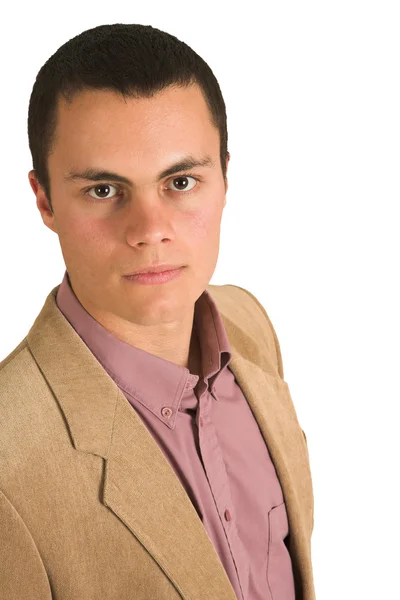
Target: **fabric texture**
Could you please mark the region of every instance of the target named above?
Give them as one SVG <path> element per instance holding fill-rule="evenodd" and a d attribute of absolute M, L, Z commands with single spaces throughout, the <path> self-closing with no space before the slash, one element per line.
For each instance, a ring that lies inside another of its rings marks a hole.
<path fill-rule="evenodd" d="M 314 500 L 306 439 L 299 423 L 284 375 L 278 338 L 264 308 L 250 292 L 234 285 L 208 286 L 196 304 L 194 321 L 201 346 L 203 379 L 188 370 L 117 340 L 86 312 L 75 296 L 65 273 L 63 283 L 52 290 L 26 338 L 0 364 L 0 547 L 0 596 L 12 600 L 152 599 L 301 600 L 315 600 L 311 560 Z"/>

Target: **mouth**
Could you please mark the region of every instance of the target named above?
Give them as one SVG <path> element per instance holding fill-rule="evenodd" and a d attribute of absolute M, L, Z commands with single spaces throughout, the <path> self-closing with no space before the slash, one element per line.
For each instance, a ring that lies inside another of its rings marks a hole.
<path fill-rule="evenodd" d="M 134 283 L 138 283 L 148 285 L 161 284 L 170 281 L 179 277 L 185 268 L 185 266 L 164 270 L 158 270 L 158 272 L 149 272 L 137 273 L 130 275 L 125 275 L 124 278 L 129 281 Z"/>
<path fill-rule="evenodd" d="M 159 273 L 179 269 L 184 267 L 181 265 L 164 264 L 160 264 L 158 265 L 151 266 L 147 267 L 144 267 L 128 274 L 125 276 L 142 275 L 140 274 L 155 273 Z"/>

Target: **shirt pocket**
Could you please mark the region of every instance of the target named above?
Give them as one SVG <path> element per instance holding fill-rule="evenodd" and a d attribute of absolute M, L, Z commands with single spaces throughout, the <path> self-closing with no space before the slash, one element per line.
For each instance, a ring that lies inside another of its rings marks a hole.
<path fill-rule="evenodd" d="M 267 580 L 272 600 L 295 600 L 295 589 L 291 558 L 284 541 L 289 532 L 289 528 L 285 502 L 271 509 L 268 514 L 269 535 L 268 546 L 267 573 Z"/>

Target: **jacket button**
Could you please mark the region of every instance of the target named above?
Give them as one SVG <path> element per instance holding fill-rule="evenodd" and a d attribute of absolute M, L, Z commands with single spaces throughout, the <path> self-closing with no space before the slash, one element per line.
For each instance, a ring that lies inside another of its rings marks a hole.
<path fill-rule="evenodd" d="M 225 515 L 225 519 L 228 521 L 232 520 L 231 519 L 231 515 L 228 509 L 226 509 L 224 515 Z"/>

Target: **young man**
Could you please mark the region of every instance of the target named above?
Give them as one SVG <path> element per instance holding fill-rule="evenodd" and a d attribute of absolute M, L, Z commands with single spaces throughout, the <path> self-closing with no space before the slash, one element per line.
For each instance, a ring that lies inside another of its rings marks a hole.
<path fill-rule="evenodd" d="M 193 50 L 173 36 L 149 26 L 116 24 L 89 29 L 63 45 L 40 69 L 29 101 L 28 131 L 34 169 L 28 175 L 44 224 L 58 235 L 66 267 L 63 282 L 52 290 L 26 338 L 0 364 L 0 596 L 12 600 L 95 600 L 161 599 L 166 600 L 314 600 L 311 558 L 313 494 L 307 446 L 284 377 L 278 340 L 265 310 L 251 293 L 235 285 L 209 286 L 218 258 L 222 212 L 226 203 L 228 154 L 225 103 L 212 70 Z"/>

